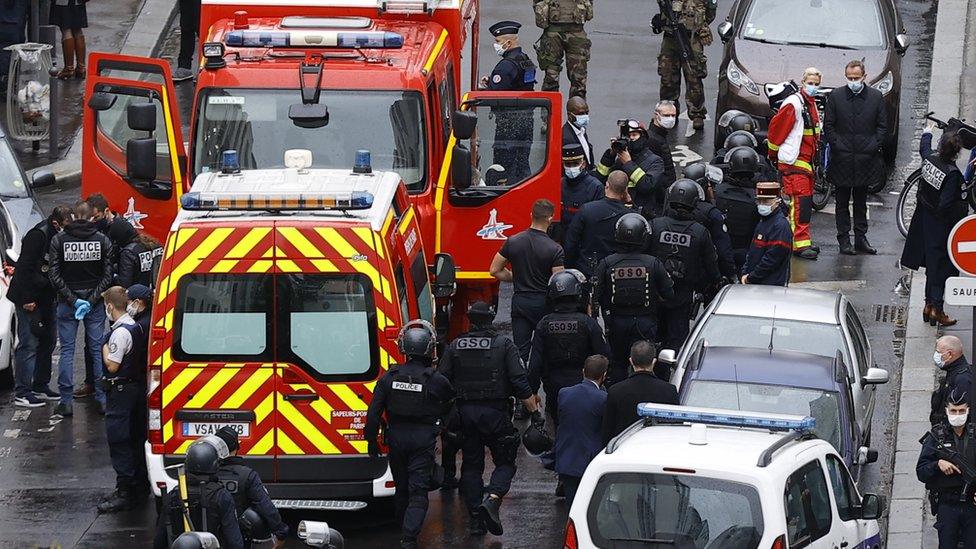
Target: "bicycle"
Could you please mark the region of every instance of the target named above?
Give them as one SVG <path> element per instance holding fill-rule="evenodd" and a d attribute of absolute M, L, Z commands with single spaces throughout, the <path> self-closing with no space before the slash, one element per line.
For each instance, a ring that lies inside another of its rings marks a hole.
<path fill-rule="evenodd" d="M 903 237 L 907 237 L 909 226 L 916 207 L 917 187 L 921 179 L 921 167 L 914 170 L 906 179 L 900 192 L 896 206 L 896 218 L 898 229 Z M 947 121 L 943 121 L 933 116 L 934 111 L 926 114 L 923 119 L 932 121 L 941 131 L 957 131 L 963 136 L 964 148 L 971 149 L 976 147 L 976 128 L 965 123 L 964 119 L 951 118 Z M 976 184 L 976 177 L 971 177 L 970 180 L 964 182 L 963 190 L 966 194 L 971 209 L 976 210 L 976 192 L 973 191 Z"/>

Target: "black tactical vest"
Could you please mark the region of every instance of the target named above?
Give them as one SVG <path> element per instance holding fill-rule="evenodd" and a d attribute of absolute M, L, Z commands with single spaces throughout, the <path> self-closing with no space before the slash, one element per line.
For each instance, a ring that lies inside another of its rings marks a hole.
<path fill-rule="evenodd" d="M 506 371 L 504 337 L 490 332 L 470 332 L 455 339 L 450 346 L 450 350 L 457 359 L 453 372 L 453 384 L 460 400 L 494 400 L 505 399 L 512 395 Z"/>
<path fill-rule="evenodd" d="M 187 504 L 192 527 L 197 531 L 207 531 L 214 534 L 222 544 L 226 541 L 221 528 L 221 514 L 217 503 L 216 494 L 222 488 L 222 484 L 215 480 L 210 480 L 201 484 L 198 480 L 194 482 L 188 474 L 187 479 Z M 171 512 L 170 520 L 181 526 L 175 529 L 181 531 L 183 523 L 183 515 Z"/>
<path fill-rule="evenodd" d="M 217 475 L 218 480 L 227 490 L 233 498 L 238 517 L 242 513 L 249 507 L 250 503 L 247 496 L 247 479 L 252 469 L 239 464 L 230 464 L 224 463 L 219 469 Z"/>
<path fill-rule="evenodd" d="M 734 249 L 748 249 L 760 218 L 757 209 L 754 191 L 726 183 L 721 183 L 716 188 L 716 195 L 715 204 L 726 217 L 726 227 Z"/>
<path fill-rule="evenodd" d="M 616 315 L 646 315 L 655 313 L 658 297 L 652 278 L 652 264 L 650 258 L 639 254 L 613 254 L 607 258 L 607 274 L 609 278 L 610 306 L 610 313 Z"/>
<path fill-rule="evenodd" d="M 693 229 L 696 222 L 692 220 L 680 220 L 667 217 L 654 219 L 652 231 L 652 249 L 656 257 L 663 262 L 666 270 L 674 281 L 676 286 L 694 286 L 699 277 L 700 267 L 698 257 L 698 246 L 700 245 Z"/>
<path fill-rule="evenodd" d="M 387 406 L 393 421 L 400 420 L 410 422 L 435 424 L 441 410 L 428 397 L 430 379 L 433 373 L 433 368 L 426 368 L 420 375 L 410 375 L 404 373 L 397 367 L 391 370 L 392 376 L 392 384 Z"/>
<path fill-rule="evenodd" d="M 918 202 L 930 211 L 934 212 L 938 210 L 940 202 L 941 189 L 946 179 L 954 171 L 959 171 L 954 163 L 943 161 L 937 154 L 933 153 L 928 156 L 923 162 L 921 168 L 921 183 L 918 187 L 917 198 Z"/>
<path fill-rule="evenodd" d="M 575 373 L 582 371 L 583 363 L 590 353 L 589 343 L 590 337 L 587 321 L 588 317 L 583 312 L 553 312 L 542 318 L 542 333 L 537 335 L 543 338 L 546 361 L 546 369 L 550 374 L 556 371 L 569 371 Z"/>
<path fill-rule="evenodd" d="M 507 59 L 514 62 L 519 72 L 518 76 L 514 80 L 514 91 L 533 91 L 536 80 L 536 67 L 529 56 L 523 51 Z"/>

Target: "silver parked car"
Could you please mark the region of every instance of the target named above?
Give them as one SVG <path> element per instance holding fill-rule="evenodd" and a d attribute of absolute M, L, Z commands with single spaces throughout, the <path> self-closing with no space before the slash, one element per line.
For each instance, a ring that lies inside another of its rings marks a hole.
<path fill-rule="evenodd" d="M 671 382 L 680 387 L 687 365 L 696 363 L 703 347 L 733 347 L 798 352 L 840 359 L 846 364 L 854 407 L 855 419 L 866 441 L 870 440 L 871 420 L 875 405 L 876 385 L 889 382 L 889 372 L 874 365 L 870 343 L 854 308 L 843 294 L 813 290 L 754 285 L 731 285 L 725 287 L 699 317 L 687 341 L 677 355 L 671 350 L 663 350 L 658 359 L 675 367 Z"/>

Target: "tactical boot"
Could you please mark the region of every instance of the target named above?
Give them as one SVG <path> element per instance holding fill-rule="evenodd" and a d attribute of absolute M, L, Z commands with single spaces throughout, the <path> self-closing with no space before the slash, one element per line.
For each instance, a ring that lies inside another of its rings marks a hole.
<path fill-rule="evenodd" d="M 692 125 L 693 129 L 698 130 L 702 130 L 704 127 L 704 118 L 700 117 L 697 117 L 692 119 Z"/>
<path fill-rule="evenodd" d="M 855 238 L 855 250 L 858 252 L 865 253 L 871 255 L 876 255 L 878 250 L 871 246 L 869 242 L 865 236 L 859 236 Z"/>
<path fill-rule="evenodd" d="M 416 539 L 404 538 L 400 542 L 400 549 L 420 549 Z"/>
<path fill-rule="evenodd" d="M 499 513 L 501 502 L 501 498 L 493 497 L 489 494 L 484 499 L 478 509 L 481 518 L 489 532 L 495 535 L 503 535 L 503 527 L 501 522 Z"/>
<path fill-rule="evenodd" d="M 97 506 L 98 513 L 112 513 L 127 510 L 132 507 L 132 502 L 127 492 L 118 489 L 110 498 L 104 501 Z"/>
<path fill-rule="evenodd" d="M 440 488 L 443 490 L 452 490 L 458 488 L 459 482 L 456 476 L 454 471 L 450 471 L 445 469 L 444 479 L 442 483 Z"/>
<path fill-rule="evenodd" d="M 479 514 L 476 512 L 470 515 L 468 524 L 469 534 L 473 536 L 482 536 L 486 534 L 487 530 L 483 520 Z"/>
<path fill-rule="evenodd" d="M 856 252 L 852 244 L 849 235 L 844 237 L 838 237 L 838 240 L 840 248 L 840 253 L 846 255 L 855 255 Z"/>

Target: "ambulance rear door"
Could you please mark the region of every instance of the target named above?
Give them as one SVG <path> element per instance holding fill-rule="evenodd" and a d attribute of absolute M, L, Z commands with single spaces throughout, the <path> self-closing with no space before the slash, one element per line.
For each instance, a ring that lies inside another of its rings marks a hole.
<path fill-rule="evenodd" d="M 278 221 L 275 232 L 277 364 L 277 466 L 278 496 L 293 499 L 355 499 L 372 497 L 372 481 L 386 474 L 386 460 L 369 458 L 363 431 L 375 381 L 388 369 L 391 359 L 384 331 L 397 316 L 388 259 L 380 238 L 367 226 L 334 228 L 321 224 Z M 283 493 L 289 483 L 296 483 L 293 493 Z M 330 484 L 317 490 L 308 485 Z"/>

